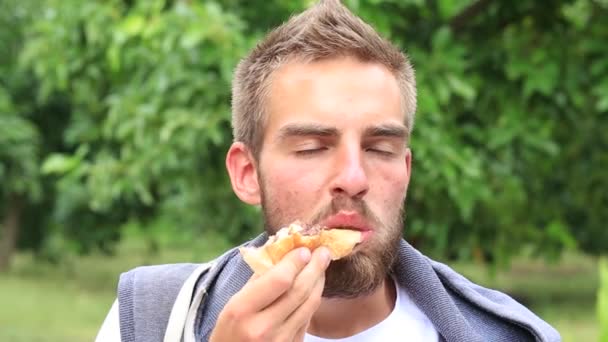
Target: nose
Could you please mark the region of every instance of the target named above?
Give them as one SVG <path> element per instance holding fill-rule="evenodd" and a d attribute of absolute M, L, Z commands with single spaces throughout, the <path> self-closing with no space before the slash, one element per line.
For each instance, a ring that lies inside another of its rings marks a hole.
<path fill-rule="evenodd" d="M 344 151 L 340 154 L 336 164 L 336 170 L 335 177 L 332 184 L 331 189 L 332 196 L 347 196 L 356 199 L 362 198 L 369 191 L 369 183 L 368 176 L 362 161 L 360 149 L 354 149 L 349 151 Z"/>

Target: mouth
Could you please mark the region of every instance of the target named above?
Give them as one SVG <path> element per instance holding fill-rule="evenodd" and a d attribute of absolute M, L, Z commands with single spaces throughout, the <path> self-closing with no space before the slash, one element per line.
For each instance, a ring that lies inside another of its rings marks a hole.
<path fill-rule="evenodd" d="M 352 211 L 340 211 L 340 212 L 325 219 L 320 222 L 319 224 L 326 229 L 347 229 L 360 231 L 362 235 L 362 242 L 366 240 L 373 232 L 371 225 L 360 215 L 356 212 Z"/>

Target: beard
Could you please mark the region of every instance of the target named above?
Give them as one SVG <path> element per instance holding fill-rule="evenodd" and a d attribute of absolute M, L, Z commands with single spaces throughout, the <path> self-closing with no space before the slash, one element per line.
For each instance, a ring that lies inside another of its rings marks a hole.
<path fill-rule="evenodd" d="M 331 202 L 316 213 L 310 221 L 304 223 L 308 225 L 314 225 L 326 218 L 336 214 L 343 210 L 356 212 L 369 222 L 374 229 L 372 236 L 353 253 L 346 257 L 331 262 L 325 273 L 325 284 L 322 297 L 329 298 L 341 298 L 346 299 L 369 295 L 380 286 L 390 273 L 396 258 L 397 251 L 402 235 L 404 207 L 404 200 L 400 203 L 395 215 L 386 222 L 382 222 L 370 209 L 362 199 L 353 199 L 344 195 L 340 195 L 333 198 Z M 267 198 L 265 190 L 262 186 L 262 209 L 264 217 L 265 230 L 270 235 L 274 234 L 282 227 L 296 220 L 303 220 L 303 218 L 295 217 L 287 217 L 278 204 Z"/>

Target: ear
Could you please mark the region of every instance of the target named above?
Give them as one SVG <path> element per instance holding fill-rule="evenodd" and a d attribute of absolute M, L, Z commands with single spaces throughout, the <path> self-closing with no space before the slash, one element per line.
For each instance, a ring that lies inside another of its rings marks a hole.
<path fill-rule="evenodd" d="M 236 142 L 231 145 L 226 157 L 226 167 L 229 174 L 233 190 L 239 199 L 248 204 L 253 205 L 257 205 L 261 203 L 260 186 L 258 182 L 256 164 L 252 154 L 245 144 L 240 142 Z"/>
<path fill-rule="evenodd" d="M 409 180 L 410 182 L 412 167 L 411 169 L 412 157 L 412 152 L 410 148 L 407 148 L 406 151 L 405 155 L 405 159 L 404 161 L 406 165 L 406 173 L 405 190 L 406 194 L 409 186 Z"/>

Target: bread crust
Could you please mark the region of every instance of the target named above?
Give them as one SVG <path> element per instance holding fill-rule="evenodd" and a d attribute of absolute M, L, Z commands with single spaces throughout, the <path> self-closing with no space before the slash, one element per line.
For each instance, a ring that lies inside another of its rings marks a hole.
<path fill-rule="evenodd" d="M 274 235 L 269 238 L 265 245 L 258 248 L 248 247 L 242 247 L 239 249 L 244 260 L 252 269 L 256 273 L 261 274 L 265 272 L 280 261 L 284 256 L 292 250 L 301 247 L 307 247 L 312 251 L 320 246 L 324 246 L 329 250 L 332 260 L 336 260 L 344 257 L 350 254 L 355 246 L 361 242 L 361 232 L 356 230 L 344 229 L 321 229 L 309 235 L 303 227 L 298 223 L 294 223 L 286 227 L 282 228 Z"/>

